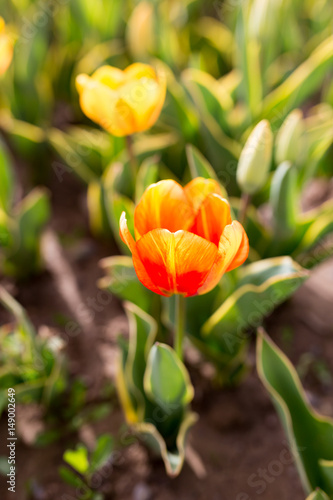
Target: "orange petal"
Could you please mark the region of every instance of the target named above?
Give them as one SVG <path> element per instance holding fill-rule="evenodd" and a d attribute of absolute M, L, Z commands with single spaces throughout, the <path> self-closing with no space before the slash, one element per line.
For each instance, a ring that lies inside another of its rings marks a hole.
<path fill-rule="evenodd" d="M 249 241 L 246 233 L 243 227 L 244 226 L 241 226 L 242 230 L 242 240 L 239 248 L 238 251 L 233 260 L 226 270 L 226 272 L 228 272 L 238 267 L 245 262 L 248 256 L 249 252 Z"/>
<path fill-rule="evenodd" d="M 213 289 L 218 283 L 223 275 L 232 263 L 239 250 L 242 243 L 244 229 L 238 221 L 233 221 L 231 224 L 226 226 L 221 236 L 218 248 L 217 256 L 213 266 L 205 282 L 198 292 L 200 294 L 206 293 Z"/>
<path fill-rule="evenodd" d="M 217 252 L 216 246 L 212 243 L 192 233 L 185 231 L 179 231 L 172 233 L 165 229 L 154 229 L 140 238 L 136 245 L 139 258 L 154 284 L 166 295 L 174 293 L 178 293 L 188 296 L 195 295 L 204 282 L 215 260 Z"/>
<path fill-rule="evenodd" d="M 138 254 L 137 249 L 136 243 L 128 228 L 127 223 L 126 216 L 125 212 L 122 212 L 120 220 L 120 235 L 122 240 L 129 248 L 132 253 L 133 263 L 138 278 L 143 285 L 147 288 L 154 292 L 163 295 L 167 295 L 155 285 L 150 277 L 147 272 Z"/>
<path fill-rule="evenodd" d="M 195 211 L 197 211 L 204 200 L 208 195 L 213 193 L 221 195 L 221 189 L 217 181 L 213 179 L 206 179 L 201 177 L 197 177 L 191 181 L 184 187 L 184 191 L 188 199 L 192 205 Z"/>
<path fill-rule="evenodd" d="M 145 234 L 154 229 L 160 228 L 167 229 L 172 232 L 182 229 L 187 229 L 193 222 L 194 214 L 182 187 L 176 182 L 172 180 L 164 180 L 154 184 L 147 188 L 135 210 L 134 217 L 135 234 L 137 240 Z"/>
<path fill-rule="evenodd" d="M 209 194 L 204 200 L 200 206 L 193 225 L 190 229 L 190 231 L 212 242 L 218 246 L 219 244 L 220 238 L 226 225 L 231 224 L 230 206 L 227 200 L 216 194 Z"/>

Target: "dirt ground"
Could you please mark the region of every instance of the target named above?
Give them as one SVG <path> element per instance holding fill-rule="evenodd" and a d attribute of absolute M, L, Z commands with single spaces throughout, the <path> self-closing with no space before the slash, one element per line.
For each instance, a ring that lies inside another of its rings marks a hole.
<path fill-rule="evenodd" d="M 253 342 L 249 357 L 251 366 L 250 375 L 236 388 L 219 388 L 203 379 L 192 369 L 196 395 L 193 407 L 201 417 L 190 433 L 190 445 L 200 457 L 206 469 L 206 477 L 198 479 L 187 463 L 178 479 L 169 479 L 165 474 L 163 464 L 150 456 L 144 447 L 137 443 L 122 450 L 114 466 L 104 475 L 103 486 L 107 499 L 122 500 L 207 500 L 282 500 L 304 500 L 305 496 L 293 461 L 289 459 L 288 464 L 281 463 L 281 457 L 286 455 L 287 445 L 285 436 L 270 400 L 255 372 Z M 326 367 L 333 377 L 333 260 L 331 259 L 317 269 L 292 299 L 275 311 L 265 324 L 268 333 L 283 349 L 295 365 L 299 365 L 306 353 Z M 100 259 L 113 253 L 115 249 L 109 243 L 102 243 L 91 237 L 86 224 L 85 189 L 71 174 L 67 174 L 61 184 L 51 177 L 53 213 L 51 225 L 65 245 L 67 258 L 73 268 L 83 299 L 96 298 L 98 293 L 96 281 L 102 275 L 97 263 Z M 21 441 L 17 445 L 18 470 L 16 495 L 8 492 L 2 477 L 0 485 L 0 500 L 67 500 L 76 498 L 74 492 L 60 480 L 58 472 L 64 450 L 76 444 L 82 437 L 76 435 L 42 448 L 35 448 Z M 87 363 L 82 363 L 77 354 L 77 341 L 71 339 L 68 345 L 71 373 L 85 377 L 88 384 L 113 376 L 116 335 L 127 328 L 120 303 L 113 297 L 109 304 L 94 314 L 93 327 L 88 343 L 89 355 L 95 370 L 87 373 Z M 45 324 L 62 333 L 54 313 L 68 315 L 68 308 L 49 273 L 45 273 L 19 286 L 10 285 L 16 297 L 27 310 L 31 319 L 37 328 Z M 309 370 L 303 380 L 311 402 L 321 413 L 333 416 L 332 385 L 319 378 L 314 370 Z M 120 433 L 124 423 L 121 411 L 116 404 L 111 415 L 81 432 L 100 434 L 105 432 Z M 6 417 L 4 414 L 0 427 L 0 456 L 5 455 Z M 34 493 L 29 496 L 25 491 L 29 479 Z M 1 311 L 1 321 L 7 320 L 6 315 Z"/>

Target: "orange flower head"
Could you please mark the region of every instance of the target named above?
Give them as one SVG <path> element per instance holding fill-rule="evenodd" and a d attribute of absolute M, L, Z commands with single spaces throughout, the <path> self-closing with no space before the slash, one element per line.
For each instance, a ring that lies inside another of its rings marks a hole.
<path fill-rule="evenodd" d="M 89 118 L 97 123 L 113 135 L 118 136 L 124 136 L 150 129 L 158 118 L 164 103 L 166 91 L 166 77 L 164 71 L 159 67 L 156 72 L 151 66 L 140 63 L 134 63 L 123 71 L 115 67 L 105 66 L 98 68 L 91 77 L 82 73 L 76 79 L 76 86 L 80 96 L 80 105 L 83 111 Z"/>
<path fill-rule="evenodd" d="M 13 41 L 7 32 L 4 20 L 0 15 L 0 76 L 6 72 L 12 60 L 13 54 L 13 47 L 14 49 Z"/>
<path fill-rule="evenodd" d="M 208 292 L 216 286 L 224 273 L 236 268 L 246 260 L 249 250 L 248 238 L 241 224 L 237 221 L 232 221 L 229 202 L 222 197 L 219 185 L 215 180 L 197 177 L 183 188 L 174 180 L 164 180 L 152 185 L 147 188 L 135 210 L 134 217 L 135 240 L 128 229 L 125 212 L 122 213 L 120 220 L 120 236 L 132 253 L 134 267 L 140 282 L 149 289 L 161 295 L 181 294 L 187 297 Z"/>

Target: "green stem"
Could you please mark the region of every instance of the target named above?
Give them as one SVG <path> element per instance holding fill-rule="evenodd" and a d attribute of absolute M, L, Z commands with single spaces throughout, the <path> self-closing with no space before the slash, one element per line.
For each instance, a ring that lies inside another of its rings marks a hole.
<path fill-rule="evenodd" d="M 183 342 L 185 330 L 185 297 L 177 293 L 176 298 L 176 326 L 174 342 L 174 348 L 181 361 L 183 358 Z"/>
<path fill-rule="evenodd" d="M 238 221 L 244 226 L 245 224 L 247 212 L 251 201 L 251 195 L 244 193 L 242 193 L 241 198 L 240 208 L 238 216 Z"/>
<path fill-rule="evenodd" d="M 128 155 L 130 165 L 132 174 L 133 182 L 135 185 L 136 176 L 138 167 L 137 160 L 134 153 L 133 142 L 132 136 L 128 134 L 125 138 L 126 142 L 126 147 Z"/>

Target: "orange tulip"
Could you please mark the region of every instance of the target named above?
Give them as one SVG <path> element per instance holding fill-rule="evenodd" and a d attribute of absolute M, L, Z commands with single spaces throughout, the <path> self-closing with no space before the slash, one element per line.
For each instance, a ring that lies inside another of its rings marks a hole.
<path fill-rule="evenodd" d="M 13 42 L 11 38 L 7 34 L 4 20 L 0 15 L 0 75 L 4 74 L 8 68 L 12 60 L 13 54 Z"/>
<path fill-rule="evenodd" d="M 166 77 L 163 70 L 159 68 L 157 72 L 150 66 L 142 63 L 134 63 L 123 71 L 117 68 L 109 66 L 104 66 L 100 68 L 90 77 L 84 74 L 79 75 L 76 79 L 76 84 L 80 97 L 80 104 L 83 111 L 89 118 L 97 123 L 113 135 L 118 136 L 124 136 L 146 130 L 152 126 L 158 118 L 164 103 L 166 91 Z"/>
<path fill-rule="evenodd" d="M 120 236 L 132 253 L 134 267 L 140 282 L 149 289 L 161 295 L 181 294 L 187 297 L 208 292 L 217 285 L 223 274 L 241 265 L 247 258 L 249 249 L 248 238 L 241 224 L 231 219 L 229 202 L 221 196 L 220 187 L 216 181 L 197 177 L 183 188 L 174 180 L 163 180 L 147 188 L 135 210 L 134 216 L 135 240 L 128 229 L 125 212 L 122 213 L 120 220 Z"/>

